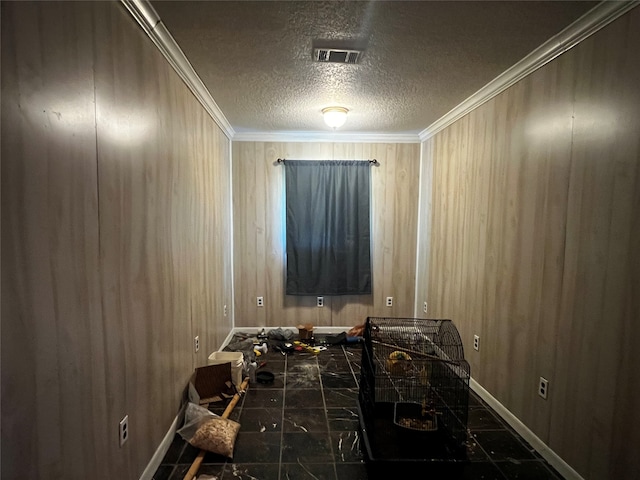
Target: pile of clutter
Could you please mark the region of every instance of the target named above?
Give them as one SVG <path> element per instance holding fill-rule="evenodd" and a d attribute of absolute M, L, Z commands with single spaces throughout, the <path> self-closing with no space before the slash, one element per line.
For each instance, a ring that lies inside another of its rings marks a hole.
<path fill-rule="evenodd" d="M 235 441 L 241 424 L 228 419 L 230 412 L 251 383 L 273 383 L 275 374 L 263 368 L 267 363 L 260 360 L 271 348 L 285 355 L 301 352 L 319 353 L 326 349 L 328 345 L 361 341 L 364 325 L 359 325 L 339 334 L 323 336 L 322 341 L 316 344 L 313 325 L 309 323 L 297 325 L 298 334 L 292 329 L 274 328 L 267 332 L 263 327 L 254 335 L 243 333 L 235 333 L 234 340 L 221 351 L 210 354 L 207 366 L 196 368 L 189 384 L 189 402 L 186 409 L 184 426 L 178 432 L 185 440 L 201 451 L 184 478 L 190 480 L 195 478 L 205 452 L 209 451 L 232 459 Z M 232 398 L 222 416 L 215 415 L 207 409 L 208 404 L 227 400 Z"/>
<path fill-rule="evenodd" d="M 325 350 L 328 345 L 334 345 L 344 343 L 359 342 L 362 338 L 364 324 L 355 326 L 348 331 L 333 335 L 324 335 L 321 341 L 317 342 L 314 335 L 314 326 L 310 323 L 297 325 L 297 332 L 293 329 L 275 328 L 268 330 L 262 328 L 255 334 L 239 332 L 234 335 L 234 340 L 222 350 L 226 352 L 241 352 L 243 356 L 243 369 L 245 376 L 249 377 L 251 382 L 269 383 L 273 381 L 273 374 L 265 370 L 260 370 L 263 365 L 259 357 L 263 356 L 271 349 L 279 352 L 283 355 L 292 354 L 296 352 L 306 352 L 317 354 Z"/>

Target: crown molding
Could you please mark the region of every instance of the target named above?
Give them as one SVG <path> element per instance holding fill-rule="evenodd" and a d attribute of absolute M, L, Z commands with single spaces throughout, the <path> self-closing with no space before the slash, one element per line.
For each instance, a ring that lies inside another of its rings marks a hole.
<path fill-rule="evenodd" d="M 424 141 L 433 136 L 516 83 L 561 55 L 627 12 L 639 5 L 640 1 L 629 1 L 605 0 L 598 4 L 592 9 L 556 35 L 552 37 L 521 60 L 494 79 L 435 122 L 419 133 L 420 140 Z"/>
<path fill-rule="evenodd" d="M 234 137 L 235 132 L 223 113 L 175 40 L 169 32 L 157 13 L 148 0 L 120 0 L 121 3 L 137 21 L 162 54 L 209 114 L 230 140 Z"/>
<path fill-rule="evenodd" d="M 640 0 L 627 1 L 621 0 L 604 0 L 569 26 L 540 46 L 418 134 L 335 133 L 327 132 L 247 132 L 239 133 L 234 130 L 202 81 L 148 0 L 119 0 L 135 19 L 213 119 L 230 140 L 237 141 L 289 142 L 310 142 L 389 143 L 419 143 L 426 140 L 556 58 L 640 4 Z"/>
<path fill-rule="evenodd" d="M 297 131 L 286 132 L 278 131 L 272 132 L 236 132 L 232 141 L 275 142 L 321 142 L 344 143 L 420 143 L 420 139 L 416 133 L 381 134 L 377 133 L 351 133 L 345 132 L 335 133 L 331 132 Z"/>

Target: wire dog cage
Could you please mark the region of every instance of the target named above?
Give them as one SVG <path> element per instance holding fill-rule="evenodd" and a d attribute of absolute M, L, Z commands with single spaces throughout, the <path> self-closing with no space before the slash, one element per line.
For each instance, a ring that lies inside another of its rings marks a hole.
<path fill-rule="evenodd" d="M 381 466 L 399 467 L 399 462 L 419 462 L 437 469 L 460 467 L 466 460 L 466 450 L 470 368 L 465 359 L 460 335 L 451 320 L 368 317 L 365 327 L 359 390 L 359 413 L 364 445 L 365 458 L 379 475 Z"/>

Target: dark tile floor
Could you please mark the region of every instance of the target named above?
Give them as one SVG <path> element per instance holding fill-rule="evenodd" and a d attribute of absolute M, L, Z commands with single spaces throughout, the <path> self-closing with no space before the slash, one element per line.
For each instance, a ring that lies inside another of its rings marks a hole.
<path fill-rule="evenodd" d="M 284 356 L 272 349 L 259 360 L 267 364 L 262 368 L 275 374 L 275 381 L 269 385 L 251 384 L 229 417 L 242 425 L 235 444 L 233 460 L 208 452 L 197 474 L 220 480 L 239 479 L 264 480 L 357 480 L 370 478 L 362 454 L 357 407 L 358 379 L 361 350 L 358 344 L 332 346 L 316 355 L 302 351 Z M 556 472 L 479 398 L 471 392 L 469 406 L 468 462 L 460 479 L 485 479 L 557 480 L 563 478 Z M 177 435 L 154 476 L 154 480 L 182 480 L 199 451 Z M 210 404 L 210 410 L 222 415 L 226 404 Z M 429 475 L 425 473 L 410 478 L 452 478 L 448 475 Z M 408 467 L 397 473 L 406 476 L 410 472 Z"/>

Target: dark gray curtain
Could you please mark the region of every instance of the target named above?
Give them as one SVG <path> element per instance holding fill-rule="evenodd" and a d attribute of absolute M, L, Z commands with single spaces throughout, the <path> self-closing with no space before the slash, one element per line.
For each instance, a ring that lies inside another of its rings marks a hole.
<path fill-rule="evenodd" d="M 346 295 L 371 293 L 370 239 L 370 166 L 367 161 L 305 161 L 285 160 L 286 180 L 286 248 L 287 254 L 286 293 L 292 295 Z"/>

